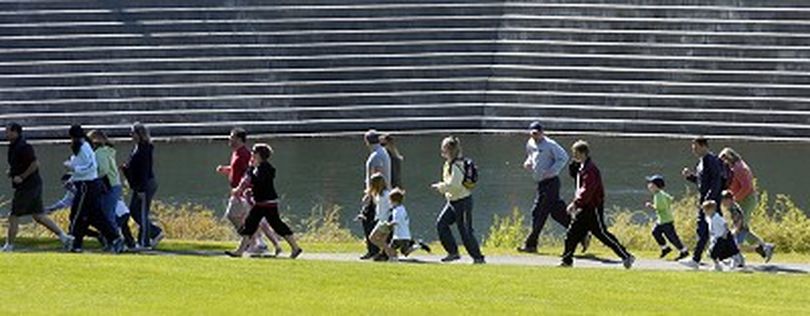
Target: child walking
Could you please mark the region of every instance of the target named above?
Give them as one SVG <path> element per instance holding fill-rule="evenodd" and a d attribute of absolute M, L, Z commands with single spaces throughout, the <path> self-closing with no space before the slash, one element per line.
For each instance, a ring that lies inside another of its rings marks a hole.
<path fill-rule="evenodd" d="M 653 237 L 661 248 L 661 252 L 659 258 L 665 258 L 673 249 L 666 244 L 667 239 L 680 252 L 675 261 L 680 260 L 689 256 L 688 248 L 683 245 L 674 227 L 674 218 L 671 205 L 673 200 L 672 196 L 663 190 L 665 186 L 665 181 L 663 176 L 656 174 L 646 178 L 648 190 L 653 194 L 653 201 L 645 203 L 647 207 L 656 211 L 657 215 L 657 222 L 652 232 Z"/>
<path fill-rule="evenodd" d="M 407 258 L 414 250 L 422 249 L 430 254 L 431 250 L 430 247 L 420 240 L 415 242 L 411 236 L 409 225 L 409 217 L 406 208 L 402 203 L 406 192 L 398 188 L 394 188 L 389 194 L 389 199 L 393 209 L 390 219 L 385 223 L 393 232 L 391 243 L 386 243 L 384 239 L 375 239 L 375 244 L 385 251 L 390 261 L 398 261 L 398 251 Z"/>
<path fill-rule="evenodd" d="M 772 259 L 774 245 L 765 242 L 758 236 L 751 231 L 748 223 L 750 219 L 746 217 L 744 210 L 735 200 L 735 198 L 732 192 L 728 190 L 724 190 L 722 193 L 722 199 L 721 206 L 731 214 L 732 219 L 733 235 L 738 246 L 742 245 L 748 238 L 755 241 L 757 245 L 755 251 L 762 256 L 766 263 Z"/>
<path fill-rule="evenodd" d="M 391 204 L 389 196 L 390 192 L 387 185 L 385 178 L 381 173 L 374 173 L 370 179 L 367 195 L 372 199 L 375 206 L 374 223 L 374 227 L 370 233 L 368 238 L 370 243 L 382 249 L 387 244 L 391 237 L 392 227 L 387 223 L 391 213 Z M 391 258 L 386 254 L 389 252 L 383 251 L 374 257 L 375 261 L 397 260 L 395 258 Z"/>
<path fill-rule="evenodd" d="M 275 232 L 282 236 L 292 248 L 290 258 L 295 259 L 304 251 L 298 245 L 290 228 L 280 218 L 278 207 L 278 197 L 274 185 L 276 170 L 269 162 L 273 152 L 271 147 L 266 144 L 255 144 L 252 150 L 252 165 L 238 187 L 234 189 L 237 195 L 245 195 L 253 206 L 238 233 L 243 237 L 238 248 L 234 251 L 226 251 L 226 254 L 232 257 L 241 257 L 252 243 L 254 235 L 257 231 L 262 219 L 266 219 Z"/>
<path fill-rule="evenodd" d="M 732 267 L 744 267 L 744 260 L 735 241 L 733 236 L 728 229 L 727 224 L 723 217 L 717 211 L 718 206 L 716 202 L 710 200 L 705 202 L 701 205 L 709 225 L 709 231 L 710 235 L 709 246 L 709 253 L 710 257 L 714 262 L 714 267 L 716 271 L 723 271 L 721 261 L 732 258 Z"/>

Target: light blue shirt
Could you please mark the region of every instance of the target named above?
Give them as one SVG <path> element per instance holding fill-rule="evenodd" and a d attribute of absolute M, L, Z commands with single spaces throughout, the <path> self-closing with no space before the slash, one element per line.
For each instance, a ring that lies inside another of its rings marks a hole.
<path fill-rule="evenodd" d="M 366 187 L 368 187 L 370 179 L 372 175 L 372 169 L 379 169 L 383 175 L 385 179 L 388 188 L 392 187 L 391 186 L 391 162 L 390 157 L 386 150 L 379 144 L 374 144 L 372 150 L 366 162 Z"/>
<path fill-rule="evenodd" d="M 566 152 L 556 141 L 544 136 L 540 141 L 536 141 L 531 137 L 527 142 L 526 147 L 527 157 L 526 162 L 531 163 L 533 179 L 538 182 L 558 176 L 561 171 L 569 161 L 569 156 Z"/>
<path fill-rule="evenodd" d="M 83 141 L 78 154 L 71 156 L 70 160 L 67 162 L 67 166 L 69 166 L 72 172 L 71 182 L 81 181 L 90 181 L 98 179 L 97 163 L 95 154 L 91 147 L 88 143 Z"/>

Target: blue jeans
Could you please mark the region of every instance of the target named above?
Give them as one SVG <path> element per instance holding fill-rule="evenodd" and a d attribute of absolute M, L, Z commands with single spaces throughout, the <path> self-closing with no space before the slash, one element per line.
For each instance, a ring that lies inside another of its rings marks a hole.
<path fill-rule="evenodd" d="M 475 237 L 472 222 L 471 214 L 473 206 L 472 196 L 455 201 L 448 202 L 439 216 L 437 223 L 437 228 L 440 240 L 442 245 L 449 255 L 456 255 L 459 253 L 457 244 L 450 228 L 452 224 L 456 223 L 465 248 L 470 256 L 475 259 L 483 259 L 478 242 Z"/>
<path fill-rule="evenodd" d="M 112 225 L 114 229 L 118 230 L 119 228 L 115 212 L 116 208 L 118 202 L 121 198 L 123 190 L 121 185 L 117 185 L 110 188 L 102 197 L 102 209 L 105 216 Z"/>
<path fill-rule="evenodd" d="M 139 192 L 133 191 L 130 206 L 131 216 L 139 226 L 139 234 L 138 239 L 140 244 L 145 247 L 151 246 L 151 239 L 159 235 L 163 231 L 150 220 L 150 212 L 151 202 L 157 190 L 157 184 L 154 179 L 149 181 L 145 192 Z M 144 198 L 140 198 L 142 194 Z"/>

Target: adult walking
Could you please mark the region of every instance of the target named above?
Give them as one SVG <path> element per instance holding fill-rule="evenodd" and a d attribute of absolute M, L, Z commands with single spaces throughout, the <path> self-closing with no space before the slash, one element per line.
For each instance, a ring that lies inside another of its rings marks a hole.
<path fill-rule="evenodd" d="M 390 134 L 385 134 L 380 137 L 380 144 L 384 147 L 390 158 L 391 166 L 391 171 L 390 188 L 403 188 L 402 177 L 402 164 L 404 160 L 404 156 L 400 152 L 396 145 L 394 137 Z"/>
<path fill-rule="evenodd" d="M 767 243 L 752 231 L 750 227 L 750 219 L 759 202 L 758 197 L 754 183 L 754 177 L 749 166 L 743 159 L 741 155 L 731 148 L 727 147 L 719 153 L 719 159 L 728 166 L 731 172 L 730 182 L 728 188 L 743 214 L 743 222 L 739 231 L 735 232 L 737 238 L 737 242 L 740 246 L 745 241 L 756 246 L 755 251 L 768 262 L 773 255 L 774 245 Z"/>
<path fill-rule="evenodd" d="M 573 257 L 576 247 L 589 232 L 622 259 L 624 267 L 628 269 L 632 267 L 635 257 L 629 253 L 613 234 L 608 231 L 604 218 L 604 188 L 600 172 L 590 156 L 589 144 L 583 140 L 579 140 L 572 145 L 572 157 L 579 165 L 576 178 L 577 188 L 574 200 L 567 206 L 567 211 L 573 218 L 565 238 L 565 247 L 562 257 L 562 267 L 569 267 L 573 266 Z"/>
<path fill-rule="evenodd" d="M 23 135 L 23 127 L 16 123 L 10 123 L 5 130 L 6 137 L 9 142 L 7 160 L 9 167 L 7 174 L 11 181 L 14 194 L 12 199 L 11 212 L 8 218 L 8 225 L 6 241 L 2 249 L 3 252 L 11 252 L 14 248 L 14 244 L 19 228 L 19 217 L 31 215 L 36 222 L 42 225 L 59 237 L 65 248 L 72 246 L 73 237 L 67 234 L 46 215 L 43 205 L 42 196 L 42 180 L 39 174 L 39 164 L 33 146 L 28 143 Z"/>
<path fill-rule="evenodd" d="M 120 230 L 117 224 L 116 208 L 123 192 L 116 157 L 117 152 L 105 133 L 100 130 L 91 130 L 88 135 L 95 149 L 98 176 L 104 188 L 101 205 L 104 214 L 115 230 Z M 129 244 L 129 248 L 135 245 Z"/>
<path fill-rule="evenodd" d="M 384 177 L 386 184 L 390 184 L 391 176 L 391 161 L 390 157 L 384 148 L 380 145 L 380 134 L 375 130 L 369 130 L 364 136 L 365 143 L 370 152 L 365 164 L 365 187 L 363 195 L 363 206 L 360 213 L 357 218 L 361 221 L 363 227 L 367 251 L 360 259 L 367 260 L 374 258 L 379 254 L 381 250 L 369 240 L 369 235 L 377 224 L 376 217 L 376 206 L 374 202 L 374 198 L 369 194 L 370 188 L 371 176 L 379 172 Z"/>
<path fill-rule="evenodd" d="M 723 166 L 720 160 L 711 152 L 707 138 L 702 137 L 698 137 L 692 140 L 691 147 L 692 152 L 699 160 L 695 170 L 684 168 L 682 174 L 686 180 L 696 184 L 699 192 L 699 200 L 697 216 L 697 228 L 696 230 L 698 239 L 694 251 L 692 259 L 683 264 L 693 268 L 699 267 L 702 256 L 710 239 L 708 222 L 706 220 L 704 212 L 700 206 L 706 201 L 714 201 L 717 206 L 721 204 L 723 184 Z"/>
<path fill-rule="evenodd" d="M 448 255 L 440 261 L 445 262 L 457 261 L 461 258 L 458 250 L 458 246 L 451 230 L 451 225 L 456 224 L 464 246 L 468 253 L 473 259 L 474 264 L 485 264 L 485 256 L 480 252 L 479 244 L 474 235 L 472 219 L 473 201 L 471 189 L 464 185 L 466 175 L 465 166 L 467 159 L 463 157 L 460 139 L 449 135 L 441 142 L 441 155 L 445 160 L 442 175 L 442 181 L 432 184 L 433 188 L 446 197 L 446 203 L 437 220 L 437 230 L 441 243 Z"/>
<path fill-rule="evenodd" d="M 131 216 L 139 226 L 138 246 L 145 249 L 156 247 L 164 235 L 162 229 L 150 221 L 150 209 L 152 200 L 157 190 L 158 186 L 153 169 L 153 153 L 154 149 L 148 129 L 143 124 L 136 122 L 131 129 L 131 135 L 134 146 L 128 161 L 121 167 L 132 192 L 130 207 Z"/>
<path fill-rule="evenodd" d="M 101 235 L 105 248 L 117 253 L 123 251 L 124 241 L 115 227 L 114 220 L 108 217 L 103 207 L 103 198 L 107 191 L 99 178 L 97 157 L 91 147 L 89 139 L 80 125 L 72 125 L 69 130 L 69 135 L 71 139 L 71 148 L 73 155 L 64 164 L 72 174 L 70 181 L 74 184 L 76 191 L 72 204 L 70 216 L 71 220 L 71 227 L 70 232 L 75 238 L 71 250 L 73 252 L 83 252 L 83 239 L 87 234 L 89 225 L 95 227 Z"/>
<path fill-rule="evenodd" d="M 229 165 L 219 165 L 215 171 L 227 177 L 230 185 L 230 189 L 225 216 L 232 224 L 237 231 L 242 227 L 251 207 L 246 199 L 240 195 L 234 194 L 234 190 L 238 187 L 250 166 L 251 156 L 251 151 L 247 146 L 247 131 L 238 127 L 232 129 L 229 136 L 228 144 L 232 151 Z M 262 238 L 262 232 L 270 239 L 274 246 L 276 257 L 280 254 L 282 250 L 279 244 L 278 237 L 272 229 L 265 219 L 261 219 L 259 226 L 260 230 L 257 231 L 248 248 L 248 252 L 261 252 L 266 251 L 267 247 Z"/>
<path fill-rule="evenodd" d="M 544 134 L 544 129 L 540 122 L 532 122 L 529 127 L 529 138 L 526 144 L 526 159 L 523 165 L 525 169 L 531 173 L 535 183 L 536 192 L 532 210 L 532 230 L 526 238 L 522 247 L 517 248 L 518 252 L 533 253 L 537 252 L 539 236 L 550 214 L 557 223 L 566 228 L 570 225 L 571 217 L 565 210 L 567 205 L 560 197 L 560 181 L 559 174 L 568 162 L 569 157 L 565 150 L 555 141 Z"/>

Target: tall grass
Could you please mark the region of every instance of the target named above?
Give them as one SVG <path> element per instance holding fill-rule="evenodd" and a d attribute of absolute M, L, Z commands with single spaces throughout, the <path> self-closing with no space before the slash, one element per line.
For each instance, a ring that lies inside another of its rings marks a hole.
<path fill-rule="evenodd" d="M 760 195 L 760 201 L 750 220 L 752 230 L 767 242 L 774 243 L 779 251 L 787 252 L 810 253 L 810 218 L 786 195 L 777 194 L 771 203 L 769 193 L 763 191 Z M 613 234 L 631 250 L 656 250 L 660 247 L 655 242 L 651 234 L 655 221 L 654 211 L 614 208 L 606 213 L 606 221 Z M 529 229 L 520 210 L 514 209 L 509 216 L 502 217 L 495 214 L 485 245 L 489 247 L 504 248 L 512 248 L 520 246 Z M 698 198 L 695 192 L 688 191 L 673 202 L 674 224 L 681 240 L 690 248 L 696 241 L 696 222 Z M 562 236 L 543 234 L 541 240 L 542 245 L 557 246 L 562 245 Z M 725 214 L 729 223 L 729 214 Z"/>

